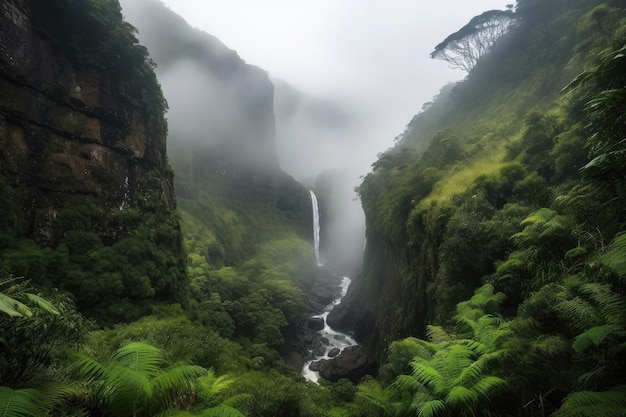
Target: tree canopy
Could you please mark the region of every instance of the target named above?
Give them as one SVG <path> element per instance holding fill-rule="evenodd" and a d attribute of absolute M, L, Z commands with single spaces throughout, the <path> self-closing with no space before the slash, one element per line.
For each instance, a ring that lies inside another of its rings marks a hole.
<path fill-rule="evenodd" d="M 509 30 L 516 20 L 516 15 L 510 10 L 489 10 L 473 18 L 464 26 L 456 32 L 450 35 L 442 42 L 438 44 L 430 55 L 434 59 L 440 59 L 449 63 L 452 68 L 459 68 L 468 72 L 474 67 L 480 58 L 490 52 L 497 40 Z"/>

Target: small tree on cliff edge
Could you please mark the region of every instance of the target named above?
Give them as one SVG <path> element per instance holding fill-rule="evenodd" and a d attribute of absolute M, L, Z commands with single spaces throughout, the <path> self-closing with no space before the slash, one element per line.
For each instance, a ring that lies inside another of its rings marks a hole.
<path fill-rule="evenodd" d="M 516 20 L 515 13 L 511 10 L 490 10 L 472 18 L 469 23 L 464 26 L 458 31 L 450 35 L 442 42 L 436 46 L 430 57 L 434 59 L 440 59 L 449 63 L 451 68 L 459 68 L 469 73 L 481 57 L 489 53 L 498 39 L 508 31 Z"/>

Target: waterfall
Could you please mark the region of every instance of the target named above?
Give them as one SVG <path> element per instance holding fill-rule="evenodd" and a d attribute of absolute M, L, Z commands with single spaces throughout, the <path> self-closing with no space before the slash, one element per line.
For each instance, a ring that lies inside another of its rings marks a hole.
<path fill-rule="evenodd" d="M 319 244 L 320 240 L 320 234 L 319 211 L 318 204 L 316 196 L 312 190 L 308 190 L 310 191 L 312 205 L 313 217 L 313 232 L 315 252 L 316 259 L 318 266 L 323 266 L 320 262 Z"/>

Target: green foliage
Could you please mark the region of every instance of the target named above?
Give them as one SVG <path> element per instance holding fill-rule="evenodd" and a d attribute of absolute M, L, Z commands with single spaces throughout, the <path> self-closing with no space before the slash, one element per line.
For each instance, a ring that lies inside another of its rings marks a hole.
<path fill-rule="evenodd" d="M 626 276 L 626 234 L 622 234 L 616 237 L 609 247 L 607 252 L 600 258 L 600 261 L 616 274 L 621 277 Z"/>
<path fill-rule="evenodd" d="M 591 132 L 590 139 L 590 155 L 593 159 L 583 167 L 583 172 L 587 175 L 603 181 L 622 181 L 624 152 L 622 140 L 626 133 L 626 129 L 620 121 L 624 112 L 626 100 L 626 90 L 624 86 L 624 70 L 626 66 L 626 59 L 624 53 L 626 49 L 623 41 L 615 43 L 615 47 L 607 49 L 601 53 L 599 65 L 593 69 L 582 73 L 566 87 L 566 91 L 587 83 L 593 83 L 599 91 L 586 105 L 585 109 L 590 123 Z M 615 123 L 607 123 L 607 120 L 618 121 Z"/>
<path fill-rule="evenodd" d="M 140 217 L 138 209 L 110 212 L 94 206 L 76 206 L 60 210 L 51 227 L 56 230 L 64 230 L 63 237 L 55 246 L 42 248 L 30 239 L 14 238 L 0 252 L 0 264 L 17 274 L 22 275 L 39 285 L 63 289 L 74 294 L 77 306 L 82 312 L 102 322 L 129 321 L 146 314 L 151 303 L 158 300 L 174 300 L 185 303 L 187 278 L 184 272 L 184 264 L 181 258 L 182 243 L 176 214 L 149 211 Z M 119 235 L 112 242 L 109 235 L 115 230 Z"/>
<path fill-rule="evenodd" d="M 569 395 L 565 400 L 562 406 L 557 412 L 552 415 L 556 417 L 607 417 L 611 416 L 620 417 L 625 415 L 626 405 L 626 386 L 620 385 L 609 390 L 600 392 L 586 391 L 577 392 Z"/>
<path fill-rule="evenodd" d="M 111 329 L 98 331 L 90 333 L 87 342 L 87 348 L 100 360 L 108 359 L 118 349 L 130 341 L 137 340 L 148 343 L 160 349 L 167 361 L 172 362 L 181 361 L 198 364 L 206 368 L 212 368 L 222 373 L 235 371 L 239 372 L 245 369 L 246 363 L 241 347 L 232 341 L 222 338 L 212 330 L 197 323 L 192 323 L 179 308 L 171 308 L 153 315 L 144 317 L 136 322 L 128 324 L 118 324 Z"/>
<path fill-rule="evenodd" d="M 236 383 L 237 390 L 245 392 L 249 394 L 238 407 L 246 416 L 253 417 L 322 417 L 331 406 L 329 394 L 321 388 L 316 388 L 316 385 L 297 382 L 290 378 L 258 372 L 250 373 L 239 379 Z"/>
<path fill-rule="evenodd" d="M 4 417 L 36 417 L 45 415 L 41 408 L 41 404 L 43 399 L 41 395 L 37 390 L 31 389 L 22 389 L 14 390 L 8 387 L 0 386 L 0 415 Z"/>
<path fill-rule="evenodd" d="M 158 412 L 177 406 L 188 406 L 189 397 L 195 389 L 196 379 L 208 372 L 200 366 L 182 365 L 163 370 L 164 359 L 160 350 L 148 344 L 135 342 L 118 349 L 107 363 L 103 364 L 87 356 L 79 356 L 75 366 L 80 377 L 86 381 L 91 390 L 90 407 L 104 415 L 125 416 L 153 415 Z"/>
<path fill-rule="evenodd" d="M 61 362 L 67 350 L 76 347 L 84 335 L 85 329 L 84 318 L 77 313 L 68 297 L 57 295 L 47 299 L 31 292 L 27 282 L 16 283 L 14 279 L 4 279 L 0 300 L 7 302 L 9 314 L 0 314 L 0 384 L 16 388 L 27 387 L 34 380 L 46 380 L 43 375 L 52 364 Z"/>

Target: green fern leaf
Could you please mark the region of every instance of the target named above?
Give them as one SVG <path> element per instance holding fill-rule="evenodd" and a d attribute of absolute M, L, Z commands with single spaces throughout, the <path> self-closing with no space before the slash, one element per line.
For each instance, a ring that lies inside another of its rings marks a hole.
<path fill-rule="evenodd" d="M 478 396 L 476 392 L 467 388 L 463 386 L 456 386 L 451 389 L 446 397 L 446 402 L 456 407 L 461 408 L 473 410 L 475 406 L 478 401 Z"/>
<path fill-rule="evenodd" d="M 112 358 L 113 361 L 129 369 L 140 371 L 150 377 L 156 376 L 160 372 L 160 367 L 164 361 L 161 350 L 148 344 L 139 342 L 133 342 L 118 349 Z"/>
<path fill-rule="evenodd" d="M 476 383 L 472 386 L 472 390 L 485 400 L 489 400 L 489 395 L 495 390 L 499 388 L 507 385 L 507 381 L 501 378 L 494 376 L 486 376 L 482 378 Z"/>
<path fill-rule="evenodd" d="M 388 410 L 390 406 L 390 401 L 388 400 L 387 393 L 380 385 L 377 381 L 369 381 L 369 382 L 359 385 L 357 395 L 360 398 L 366 401 L 370 404 L 382 410 Z"/>
<path fill-rule="evenodd" d="M 447 407 L 445 402 L 441 400 L 434 399 L 427 401 L 421 402 L 418 409 L 418 417 L 435 417 L 441 415 L 445 412 Z"/>
<path fill-rule="evenodd" d="M 32 311 L 25 305 L 19 301 L 1 292 L 0 293 L 0 311 L 12 317 L 32 317 Z"/>
<path fill-rule="evenodd" d="M 626 417 L 626 385 L 621 385 L 606 391 L 599 392 L 591 391 L 582 391 L 573 393 L 567 396 L 559 410 L 553 414 L 553 417 Z"/>
<path fill-rule="evenodd" d="M 600 261 L 620 277 L 626 277 L 626 232 L 616 238 L 611 244 L 607 253 L 600 258 Z"/>
<path fill-rule="evenodd" d="M 207 370 L 203 367 L 192 365 L 182 365 L 169 370 L 163 373 L 154 379 L 151 384 L 154 391 L 154 397 L 158 400 L 160 405 L 167 407 L 174 404 L 180 393 L 188 393 L 193 391 L 196 386 L 196 379 L 203 376 L 207 375 Z"/>
<path fill-rule="evenodd" d="M 49 313 L 53 314 L 58 315 L 60 314 L 59 310 L 51 303 L 43 298 L 35 294 L 29 293 L 24 293 L 25 297 L 33 304 Z"/>
<path fill-rule="evenodd" d="M 586 350 L 592 346 L 599 346 L 604 340 L 610 336 L 622 336 L 626 333 L 621 326 L 608 324 L 606 325 L 596 326 L 577 336 L 572 344 L 572 347 L 578 354 Z"/>
<path fill-rule="evenodd" d="M 584 283 L 580 288 L 582 293 L 589 296 L 595 303 L 599 309 L 602 316 L 609 324 L 618 324 L 623 323 L 626 319 L 625 313 L 626 309 L 626 299 L 620 294 L 614 291 L 610 285 L 605 283 Z"/>
<path fill-rule="evenodd" d="M 43 416 L 40 406 L 42 400 L 41 395 L 36 389 L 21 389 L 15 390 L 8 387 L 0 386 L 0 417 L 34 417 Z"/>
<path fill-rule="evenodd" d="M 206 410 L 199 417 L 244 417 L 246 416 L 236 409 L 232 407 L 223 404 Z"/>
<path fill-rule="evenodd" d="M 598 310 L 591 304 L 587 301 L 579 297 L 573 298 L 575 299 L 561 301 L 556 307 L 566 316 L 569 316 L 570 321 L 574 327 L 580 330 L 583 330 L 596 325 L 600 325 L 602 322 Z"/>

